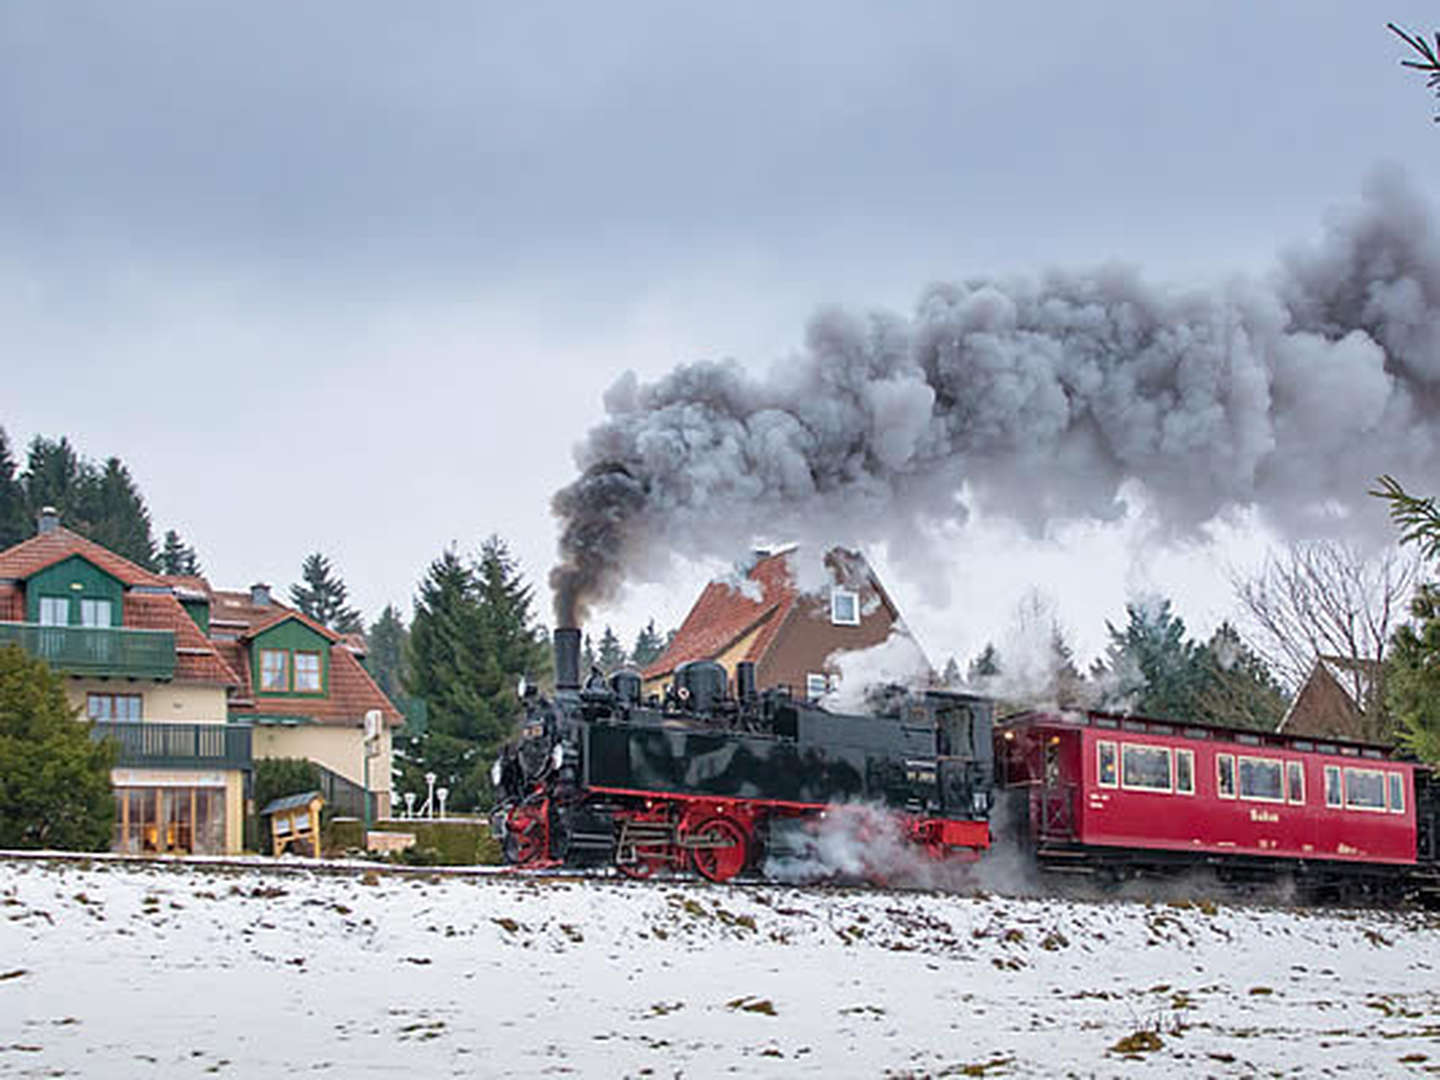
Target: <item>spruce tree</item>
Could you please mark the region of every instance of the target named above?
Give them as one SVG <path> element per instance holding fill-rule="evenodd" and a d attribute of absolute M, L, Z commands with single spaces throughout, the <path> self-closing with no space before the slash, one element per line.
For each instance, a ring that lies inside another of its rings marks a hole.
<path fill-rule="evenodd" d="M 962 685 L 962 677 L 958 663 L 952 654 L 948 659 L 942 671 L 941 678 L 941 685 L 950 688 L 954 688 Z"/>
<path fill-rule="evenodd" d="M 602 671 L 609 673 L 623 666 L 626 662 L 627 658 L 618 638 L 610 626 L 606 625 L 603 632 L 596 658 L 598 665 Z"/>
<path fill-rule="evenodd" d="M 406 655 L 409 635 L 399 612 L 393 604 L 387 604 L 376 621 L 371 626 L 367 635 L 369 650 L 366 660 L 366 667 L 380 688 L 393 703 L 401 704 L 404 698 L 404 686 L 406 675 Z"/>
<path fill-rule="evenodd" d="M 186 545 L 176 530 L 170 529 L 164 535 L 161 550 L 158 556 L 158 564 L 161 573 L 169 575 L 192 576 L 201 576 L 202 570 L 194 548 Z"/>
<path fill-rule="evenodd" d="M 359 613 L 346 605 L 348 591 L 342 579 L 333 573 L 328 559 L 318 551 L 306 557 L 302 565 L 303 585 L 295 584 L 290 587 L 290 600 L 300 612 L 336 633 L 352 633 L 364 629 Z"/>
<path fill-rule="evenodd" d="M 653 617 L 638 633 L 631 654 L 631 659 L 635 665 L 642 668 L 648 666 L 660 656 L 664 649 L 664 639 L 658 634 Z"/>
<path fill-rule="evenodd" d="M 26 504 L 24 487 L 18 476 L 18 465 L 12 456 L 6 432 L 0 426 L 0 551 L 29 537 L 34 531 L 34 524 Z"/>
<path fill-rule="evenodd" d="M 96 469 L 83 460 L 66 437 L 53 441 L 37 435 L 29 444 L 26 469 L 22 476 L 26 492 L 29 516 L 34 519 L 44 507 L 53 507 L 61 516 L 62 523 L 84 534 L 89 526 L 88 513 L 91 509 L 91 493 L 96 482 Z"/>
<path fill-rule="evenodd" d="M 87 526 L 86 535 L 95 542 L 145 568 L 152 570 L 156 569 L 155 549 L 149 512 L 128 470 L 116 456 L 107 459 L 100 474 L 87 484 L 86 509 L 81 511 Z"/>
<path fill-rule="evenodd" d="M 998 651 L 993 643 L 987 643 L 981 653 L 969 663 L 967 674 L 967 681 L 973 684 L 984 678 L 1000 674 L 1001 669 Z"/>

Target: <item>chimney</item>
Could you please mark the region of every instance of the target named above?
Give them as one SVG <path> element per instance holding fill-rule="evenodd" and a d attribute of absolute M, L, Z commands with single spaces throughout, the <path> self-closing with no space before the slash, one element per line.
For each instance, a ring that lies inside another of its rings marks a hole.
<path fill-rule="evenodd" d="M 58 530 L 60 523 L 59 511 L 54 506 L 44 506 L 38 516 L 37 525 L 39 534 L 49 534 Z"/>
<path fill-rule="evenodd" d="M 267 607 L 271 605 L 270 586 L 261 582 L 250 586 L 250 601 L 253 606 L 260 607 Z"/>
<path fill-rule="evenodd" d="M 577 628 L 557 628 L 554 632 L 554 648 L 556 690 L 578 689 L 580 684 L 579 669 L 581 645 L 581 631 Z"/>

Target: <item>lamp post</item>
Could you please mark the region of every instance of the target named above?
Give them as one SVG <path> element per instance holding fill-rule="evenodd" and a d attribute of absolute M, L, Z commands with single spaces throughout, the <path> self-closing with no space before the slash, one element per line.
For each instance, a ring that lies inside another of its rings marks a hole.
<path fill-rule="evenodd" d="M 370 758 L 378 754 L 380 736 L 382 729 L 382 713 L 378 710 L 368 710 L 364 717 L 363 760 L 363 790 L 362 794 L 364 833 L 363 847 L 368 851 L 368 836 L 372 823 L 370 784 Z"/>
<path fill-rule="evenodd" d="M 424 777 L 427 784 L 427 797 L 425 807 L 426 813 L 428 817 L 433 819 L 435 811 L 434 806 L 434 799 L 435 785 L 437 777 L 435 773 L 431 772 L 427 772 Z"/>
<path fill-rule="evenodd" d="M 439 804 L 439 817 L 443 819 L 445 816 L 445 805 L 448 794 L 448 788 L 442 786 L 437 789 L 436 793 Z"/>

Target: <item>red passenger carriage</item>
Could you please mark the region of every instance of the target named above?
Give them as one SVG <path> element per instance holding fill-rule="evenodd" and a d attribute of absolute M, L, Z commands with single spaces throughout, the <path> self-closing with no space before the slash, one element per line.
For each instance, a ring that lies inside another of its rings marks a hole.
<path fill-rule="evenodd" d="M 1022 838 L 1045 866 L 1093 871 L 1114 877 L 1209 866 L 1228 879 L 1265 878 L 1290 873 L 1310 888 L 1380 890 L 1417 864 L 1417 845 L 1433 845 L 1428 819 L 1417 831 L 1417 767 L 1377 746 L 1089 712 L 1044 712 L 1012 717 L 997 728 L 997 770 Z"/>

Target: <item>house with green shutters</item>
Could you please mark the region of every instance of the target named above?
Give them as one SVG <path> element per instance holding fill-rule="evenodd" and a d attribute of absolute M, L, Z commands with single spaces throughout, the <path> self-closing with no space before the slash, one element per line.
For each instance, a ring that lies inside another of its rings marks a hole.
<path fill-rule="evenodd" d="M 111 779 L 117 802 L 112 848 L 129 853 L 231 853 L 241 851 L 252 755 L 251 728 L 231 722 L 229 700 L 240 687 L 239 675 L 192 618 L 166 580 L 61 526 L 54 512 L 44 512 L 36 536 L 0 552 L 0 644 L 16 644 L 63 674 L 69 703 L 94 722 L 94 736 L 114 739 L 120 748 Z"/>

